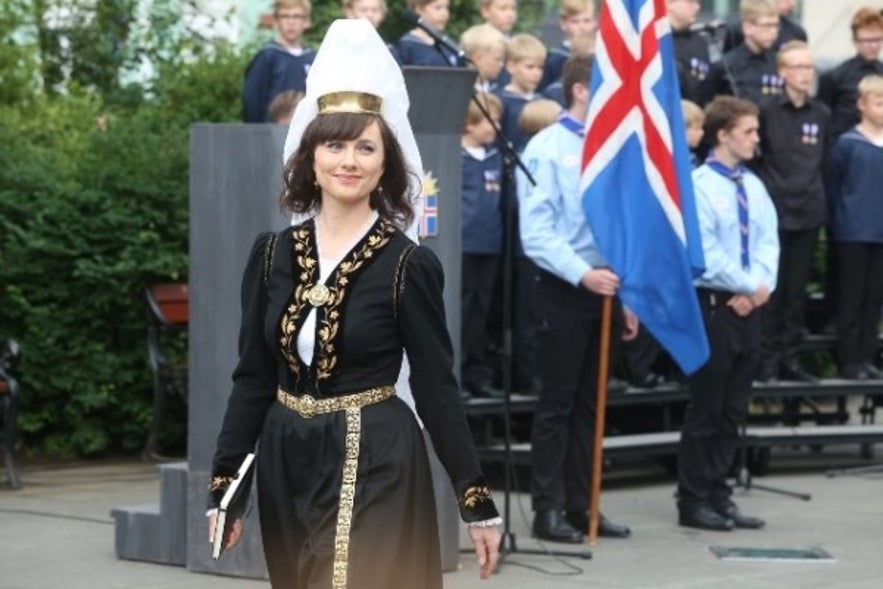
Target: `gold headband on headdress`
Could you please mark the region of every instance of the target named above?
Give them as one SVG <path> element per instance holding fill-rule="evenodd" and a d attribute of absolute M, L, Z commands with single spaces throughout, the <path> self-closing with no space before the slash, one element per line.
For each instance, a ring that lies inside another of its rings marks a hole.
<path fill-rule="evenodd" d="M 337 113 L 351 113 L 381 115 L 382 99 L 378 96 L 364 92 L 348 91 L 340 91 L 322 95 L 317 99 L 318 109 L 318 115 Z"/>

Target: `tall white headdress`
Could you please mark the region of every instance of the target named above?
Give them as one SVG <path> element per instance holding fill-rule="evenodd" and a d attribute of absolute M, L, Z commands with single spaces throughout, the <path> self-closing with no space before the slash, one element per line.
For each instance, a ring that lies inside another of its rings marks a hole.
<path fill-rule="evenodd" d="M 415 215 L 413 224 L 404 230 L 416 243 L 418 226 L 423 209 L 422 188 L 419 181 L 423 174 L 423 166 L 414 134 L 407 116 L 410 102 L 401 69 L 372 25 L 365 19 L 341 19 L 333 22 L 328 29 L 307 76 L 305 97 L 299 103 L 294 113 L 284 147 L 284 164 L 299 147 L 305 128 L 321 112 L 379 112 L 398 140 L 408 167 L 413 174 L 409 183 L 409 194 Z M 298 222 L 313 215 L 315 211 L 295 215 L 293 222 Z"/>

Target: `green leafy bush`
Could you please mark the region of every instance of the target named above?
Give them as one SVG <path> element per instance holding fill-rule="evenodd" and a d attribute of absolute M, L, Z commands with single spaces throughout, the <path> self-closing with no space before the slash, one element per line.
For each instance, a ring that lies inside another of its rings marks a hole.
<path fill-rule="evenodd" d="M 135 99 L 110 101 L 93 85 L 86 87 L 72 80 L 63 92 L 32 92 L 28 100 L 2 100 L 0 107 L 0 273 L 0 334 L 14 337 L 22 343 L 23 355 L 19 370 L 24 390 L 19 421 L 25 444 L 31 449 L 56 455 L 94 455 L 111 451 L 135 451 L 143 445 L 151 417 L 151 378 L 146 359 L 143 287 L 150 282 L 187 280 L 188 218 L 188 134 L 191 123 L 237 121 L 240 117 L 239 93 L 245 57 L 232 48 L 216 43 L 207 51 L 157 62 L 158 77 L 151 88 L 114 89 L 117 99 L 123 90 Z"/>

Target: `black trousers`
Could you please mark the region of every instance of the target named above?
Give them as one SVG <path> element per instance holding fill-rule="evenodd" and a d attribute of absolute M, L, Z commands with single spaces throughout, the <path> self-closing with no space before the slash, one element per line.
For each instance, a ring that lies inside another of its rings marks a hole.
<path fill-rule="evenodd" d="M 498 255 L 464 254 L 462 256 L 461 289 L 461 381 L 463 385 L 487 385 L 492 381 L 493 372 L 486 359 L 486 350 L 488 342 L 488 316 L 500 259 Z"/>
<path fill-rule="evenodd" d="M 685 416 L 678 453 L 678 506 L 680 510 L 689 510 L 701 506 L 726 505 L 733 493 L 727 482 L 727 475 L 739 445 L 739 426 L 746 419 L 749 396 L 760 353 L 761 316 L 756 312 L 744 318 L 738 316 L 725 304 L 732 294 L 726 293 L 700 291 L 700 302 L 710 347 L 710 358 L 702 368 L 688 378 L 690 399 Z"/>
<path fill-rule="evenodd" d="M 532 429 L 531 474 L 532 503 L 534 510 L 566 509 L 572 511 L 584 511 L 588 509 L 596 399 L 603 298 L 581 287 L 575 287 L 540 269 L 536 285 L 537 312 L 539 316 L 537 362 L 542 388 L 534 414 Z M 611 335 L 611 357 L 622 330 L 622 310 L 618 299 L 614 299 Z"/>
<path fill-rule="evenodd" d="M 839 272 L 839 303 L 837 315 L 838 357 L 841 367 L 871 362 L 875 351 L 883 296 L 883 243 L 837 242 L 837 256 Z"/>
<path fill-rule="evenodd" d="M 779 232 L 780 252 L 777 287 L 772 294 L 768 304 L 762 309 L 763 321 L 763 364 L 776 371 L 781 363 L 796 362 L 805 322 L 805 314 L 807 294 L 806 289 L 809 281 L 819 229 L 810 230 L 790 231 L 784 230 Z"/>
<path fill-rule="evenodd" d="M 516 256 L 514 262 L 513 337 L 513 353 L 514 357 L 513 378 L 515 389 L 520 390 L 529 388 L 533 379 L 538 377 L 536 365 L 537 359 L 537 327 L 538 321 L 536 309 L 536 287 L 538 268 L 530 259 L 522 256 Z"/>

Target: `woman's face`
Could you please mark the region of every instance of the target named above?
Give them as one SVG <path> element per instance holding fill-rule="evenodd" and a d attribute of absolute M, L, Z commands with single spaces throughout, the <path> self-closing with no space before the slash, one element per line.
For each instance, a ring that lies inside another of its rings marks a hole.
<path fill-rule="evenodd" d="M 322 194 L 322 200 L 325 204 L 330 200 L 349 205 L 368 200 L 372 191 L 377 187 L 384 171 L 384 147 L 379 125 L 376 121 L 372 121 L 355 140 L 330 140 L 320 144 L 315 148 L 313 169 Z"/>

